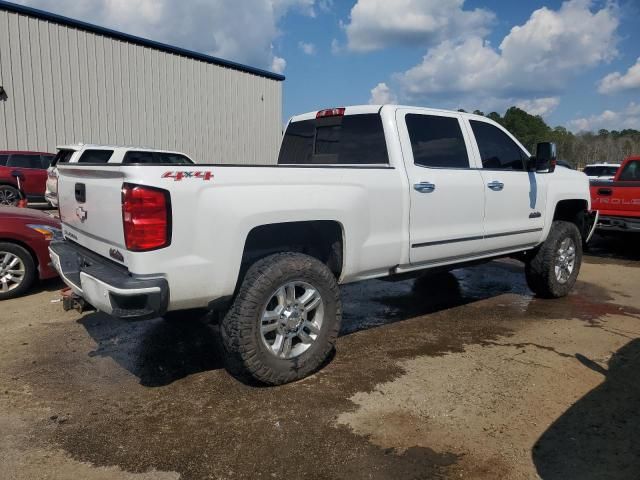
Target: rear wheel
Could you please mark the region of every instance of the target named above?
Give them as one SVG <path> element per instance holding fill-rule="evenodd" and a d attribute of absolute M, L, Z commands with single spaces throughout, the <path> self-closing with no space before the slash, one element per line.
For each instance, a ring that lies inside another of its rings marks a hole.
<path fill-rule="evenodd" d="M 22 295 L 31 287 L 36 278 L 36 269 L 34 261 L 31 255 L 26 249 L 19 245 L 11 243 L 0 242 L 0 300 L 12 298 Z"/>
<path fill-rule="evenodd" d="M 570 222 L 562 221 L 554 221 L 547 239 L 527 262 L 525 266 L 526 279 L 531 290 L 539 296 L 545 298 L 557 298 L 565 296 L 570 292 L 576 281 L 580 269 L 582 258 L 582 238 L 576 225 Z"/>
<path fill-rule="evenodd" d="M 0 205 L 13 206 L 17 205 L 20 198 L 20 194 L 17 188 L 10 185 L 0 185 Z"/>
<path fill-rule="evenodd" d="M 231 308 L 223 320 L 221 331 L 224 345 L 232 370 L 243 370 L 261 382 L 274 385 L 286 383 L 303 378 L 318 369 L 325 361 L 334 347 L 341 321 L 341 305 L 338 286 L 334 276 L 328 267 L 315 258 L 297 253 L 274 254 L 259 261 L 249 269 Z"/>

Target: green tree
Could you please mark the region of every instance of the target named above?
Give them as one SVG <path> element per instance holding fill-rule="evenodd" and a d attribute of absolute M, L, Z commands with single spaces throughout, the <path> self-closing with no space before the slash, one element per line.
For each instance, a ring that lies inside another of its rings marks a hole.
<path fill-rule="evenodd" d="M 535 147 L 538 142 L 551 141 L 557 144 L 559 158 L 567 161 L 577 168 L 583 168 L 586 164 L 600 162 L 619 163 L 628 155 L 640 155 L 640 131 L 632 129 L 625 129 L 621 131 L 601 129 L 596 133 L 590 132 L 582 132 L 578 134 L 574 134 L 562 126 L 550 127 L 541 116 L 532 115 L 520 108 L 513 106 L 508 109 L 503 116 L 494 111 L 485 116 L 504 126 L 531 152 L 535 152 Z M 475 114 L 482 115 L 482 111 L 474 110 Z"/>

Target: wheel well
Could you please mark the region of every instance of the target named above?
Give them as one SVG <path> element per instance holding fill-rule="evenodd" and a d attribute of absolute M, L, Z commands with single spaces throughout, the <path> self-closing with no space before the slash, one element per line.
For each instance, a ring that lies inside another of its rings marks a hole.
<path fill-rule="evenodd" d="M 306 254 L 316 258 L 327 265 L 337 278 L 341 276 L 343 256 L 343 230 L 341 225 L 335 221 L 318 220 L 316 221 L 290 222 L 257 226 L 250 231 L 246 239 L 237 286 L 241 284 L 244 275 L 250 266 L 257 261 L 272 254 L 284 252 L 297 252 Z"/>
<path fill-rule="evenodd" d="M 587 208 L 588 210 L 588 204 L 586 200 L 573 199 L 571 200 L 562 200 L 556 205 L 553 220 L 561 220 L 575 223 L 583 236 L 585 235 Z"/>

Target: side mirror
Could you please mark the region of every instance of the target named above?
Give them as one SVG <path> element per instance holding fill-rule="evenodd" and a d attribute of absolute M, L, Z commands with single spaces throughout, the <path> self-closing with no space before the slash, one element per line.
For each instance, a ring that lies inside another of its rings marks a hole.
<path fill-rule="evenodd" d="M 535 162 L 531 162 L 536 172 L 541 173 L 552 173 L 555 169 L 557 161 L 557 151 L 556 144 L 551 142 L 542 142 L 537 144 L 536 149 L 536 154 L 534 158 Z"/>

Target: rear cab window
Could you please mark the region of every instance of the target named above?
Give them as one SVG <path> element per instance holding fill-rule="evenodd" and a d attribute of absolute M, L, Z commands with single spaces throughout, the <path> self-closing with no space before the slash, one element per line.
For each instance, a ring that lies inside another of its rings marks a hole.
<path fill-rule="evenodd" d="M 277 164 L 286 165 L 306 164 L 327 165 L 388 165 L 389 161 L 381 117 L 378 113 L 371 114 L 360 114 L 329 117 L 291 122 L 285 132 Z"/>
<path fill-rule="evenodd" d="M 586 175 L 591 176 L 615 176 L 619 167 L 597 166 L 586 166 L 583 171 Z"/>
<path fill-rule="evenodd" d="M 113 150 L 92 149 L 88 149 L 83 152 L 78 160 L 78 163 L 103 164 L 107 163 L 113 154 Z"/>

